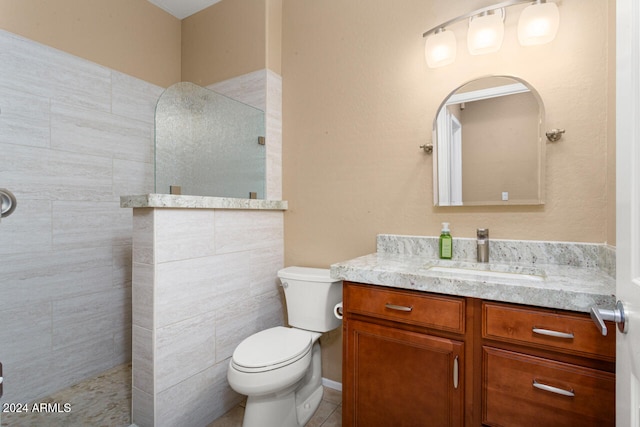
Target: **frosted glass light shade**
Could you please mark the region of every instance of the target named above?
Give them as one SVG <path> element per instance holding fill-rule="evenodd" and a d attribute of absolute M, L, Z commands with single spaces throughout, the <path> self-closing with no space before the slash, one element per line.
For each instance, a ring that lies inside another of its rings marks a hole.
<path fill-rule="evenodd" d="M 518 26 L 518 37 L 521 45 L 526 46 L 544 44 L 552 41 L 556 36 L 559 26 L 559 13 L 557 5 L 551 2 L 539 3 L 533 4 L 524 9 L 520 16 Z"/>
<path fill-rule="evenodd" d="M 451 31 L 442 30 L 439 32 L 431 35 L 427 37 L 425 45 L 425 57 L 427 64 L 430 68 L 438 68 L 453 63 L 456 58 L 457 44 L 455 34 Z"/>
<path fill-rule="evenodd" d="M 467 37 L 467 45 L 470 54 L 475 55 L 491 53 L 499 50 L 502 44 L 504 35 L 504 27 L 501 14 L 490 14 L 473 18 L 470 22 Z"/>

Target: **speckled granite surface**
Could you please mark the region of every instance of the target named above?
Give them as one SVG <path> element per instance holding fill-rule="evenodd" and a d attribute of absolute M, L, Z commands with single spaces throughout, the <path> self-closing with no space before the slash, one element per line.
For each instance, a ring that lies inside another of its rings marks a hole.
<path fill-rule="evenodd" d="M 452 261 L 438 259 L 438 237 L 378 235 L 376 253 L 332 265 L 331 270 L 333 277 L 351 281 L 438 293 L 586 312 L 595 304 L 609 308 L 615 305 L 615 249 L 603 245 L 559 242 L 490 240 L 490 264 L 476 263 L 476 239 L 455 239 Z M 492 272 L 514 273 L 500 277 Z"/>
<path fill-rule="evenodd" d="M 182 195 L 156 194 L 152 194 L 120 196 L 120 206 L 123 208 L 185 208 L 208 209 L 237 209 L 286 210 L 288 207 L 288 201 L 274 200 L 249 199 L 218 197 L 213 197 Z"/>

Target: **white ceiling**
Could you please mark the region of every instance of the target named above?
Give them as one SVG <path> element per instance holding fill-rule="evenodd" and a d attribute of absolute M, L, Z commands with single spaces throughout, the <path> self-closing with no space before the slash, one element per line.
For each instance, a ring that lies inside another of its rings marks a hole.
<path fill-rule="evenodd" d="M 147 0 L 149 1 L 172 15 L 180 19 L 183 19 L 220 1 L 221 0 Z"/>

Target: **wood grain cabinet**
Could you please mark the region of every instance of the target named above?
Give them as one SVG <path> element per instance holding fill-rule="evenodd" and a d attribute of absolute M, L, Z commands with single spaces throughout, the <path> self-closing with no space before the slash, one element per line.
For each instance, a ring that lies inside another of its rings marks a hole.
<path fill-rule="evenodd" d="M 482 330 L 484 342 L 482 353 L 482 422 L 488 426 L 554 426 L 615 426 L 615 335 L 602 336 L 587 314 L 570 313 L 506 304 L 483 302 Z"/>
<path fill-rule="evenodd" d="M 502 426 L 507 427 L 530 426 L 615 426 L 615 334 L 603 338 L 587 314 L 545 309 L 355 283 L 344 282 L 343 355 L 343 427 L 427 426 Z"/>
<path fill-rule="evenodd" d="M 464 344 L 463 340 L 465 303 L 464 298 L 453 298 L 344 283 L 344 335 L 343 426 L 399 426 L 462 426 L 464 418 L 463 370 L 464 360 Z M 436 331 L 446 332 L 451 335 L 435 335 Z"/>

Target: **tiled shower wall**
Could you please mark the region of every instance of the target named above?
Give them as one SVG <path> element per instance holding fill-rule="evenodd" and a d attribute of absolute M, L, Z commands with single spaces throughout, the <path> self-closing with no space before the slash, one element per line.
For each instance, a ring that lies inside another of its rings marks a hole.
<path fill-rule="evenodd" d="M 132 211 L 118 207 L 120 195 L 142 194 L 153 192 L 153 129 L 155 104 L 163 89 L 159 87 L 0 30 L 0 187 L 10 189 L 18 199 L 16 212 L 0 222 L 0 360 L 4 365 L 4 393 L 1 402 L 22 402 L 36 399 L 131 359 L 131 337 Z M 267 109 L 267 184 L 267 196 L 273 200 L 281 197 L 281 165 L 280 77 L 266 70 L 239 77 L 227 90 L 243 93 L 254 90 L 265 99 L 259 107 Z M 256 79 L 262 81 L 262 87 L 245 83 Z M 282 253 L 282 240 L 277 251 Z"/>
<path fill-rule="evenodd" d="M 205 426 L 237 405 L 243 399 L 229 387 L 226 376 L 229 361 L 236 347 L 243 339 L 260 330 L 283 324 L 283 300 L 276 276 L 283 263 L 283 213 L 279 211 L 255 210 L 137 208 L 134 212 L 133 349 L 133 377 L 132 422 L 141 427 Z"/>
<path fill-rule="evenodd" d="M 0 360 L 4 365 L 4 402 L 21 402 L 33 400 L 129 360 L 131 356 L 131 266 L 132 226 L 131 210 L 119 208 L 119 195 L 147 193 L 153 191 L 153 144 L 155 103 L 164 89 L 6 32 L 0 32 L 0 186 L 13 192 L 18 200 L 14 214 L 0 221 Z"/>

